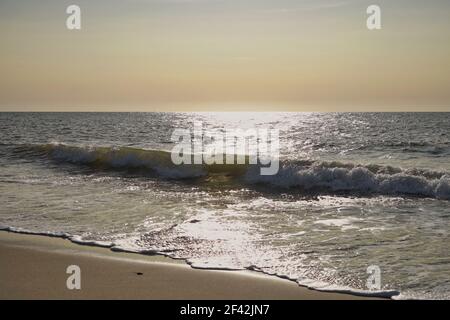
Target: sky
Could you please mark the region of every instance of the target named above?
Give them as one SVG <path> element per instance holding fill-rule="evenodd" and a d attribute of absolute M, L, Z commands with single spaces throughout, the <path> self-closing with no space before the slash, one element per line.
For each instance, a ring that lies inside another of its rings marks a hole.
<path fill-rule="evenodd" d="M 419 1 L 415 0 L 123 0 L 0 0 L 0 111 L 450 111 L 450 0 Z M 382 12 L 382 29 L 369 31 L 366 26 L 367 7 L 372 4 L 380 5 Z M 81 7 L 81 30 L 67 30 L 66 25 L 66 9 L 71 3 Z"/>

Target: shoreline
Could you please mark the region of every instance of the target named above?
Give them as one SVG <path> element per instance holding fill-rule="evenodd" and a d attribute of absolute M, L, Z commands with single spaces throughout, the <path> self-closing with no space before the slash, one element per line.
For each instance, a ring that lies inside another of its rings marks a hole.
<path fill-rule="evenodd" d="M 252 271 L 231 271 L 194 269 L 182 260 L 177 260 L 161 255 L 145 255 L 137 253 L 119 252 L 103 247 L 73 243 L 68 239 L 47 235 L 24 234 L 0 229 L 0 299 L 136 299 L 213 300 L 335 300 L 378 299 L 374 297 L 362 296 L 350 293 L 324 292 L 303 287 L 292 281 Z M 70 275 L 65 272 L 69 265 L 79 265 L 81 270 L 81 290 L 69 290 L 66 286 L 67 279 Z"/>

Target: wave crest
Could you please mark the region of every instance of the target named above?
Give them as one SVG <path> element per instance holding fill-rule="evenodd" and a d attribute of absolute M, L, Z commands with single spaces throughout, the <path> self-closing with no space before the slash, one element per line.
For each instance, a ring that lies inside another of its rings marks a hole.
<path fill-rule="evenodd" d="M 372 195 L 377 194 L 392 196 L 400 195 L 426 197 L 446 200 L 450 200 L 450 175 L 445 172 L 431 171 L 417 168 L 405 170 L 388 166 L 370 165 L 365 166 L 350 163 L 330 162 L 324 162 L 309 160 L 281 160 L 279 172 L 273 176 L 266 176 L 260 175 L 260 165 L 217 165 L 176 165 L 172 163 L 170 152 L 161 150 L 148 150 L 126 147 L 104 147 L 72 146 L 64 144 L 43 144 L 45 145 L 21 146 L 15 151 L 22 156 L 26 155 L 41 156 L 54 160 L 77 165 L 87 165 L 96 169 L 110 169 L 131 170 L 136 169 L 154 172 L 160 177 L 171 179 L 204 178 L 219 175 L 228 177 L 235 183 L 247 186 L 252 185 L 270 186 L 271 191 L 278 189 L 292 189 L 312 193 L 346 193 Z"/>
<path fill-rule="evenodd" d="M 332 167 L 329 163 L 314 162 L 310 165 L 298 165 L 286 163 L 282 165 L 278 174 L 274 176 L 262 176 L 251 168 L 247 173 L 245 178 L 247 182 L 255 184 L 268 184 L 284 188 L 295 188 L 311 192 L 317 191 L 346 192 L 369 194 L 396 195 L 407 195 L 414 196 L 429 197 L 446 200 L 450 200 L 450 174 L 420 170 L 403 170 L 396 168 L 373 166 L 363 166 L 348 164 L 333 163 Z"/>

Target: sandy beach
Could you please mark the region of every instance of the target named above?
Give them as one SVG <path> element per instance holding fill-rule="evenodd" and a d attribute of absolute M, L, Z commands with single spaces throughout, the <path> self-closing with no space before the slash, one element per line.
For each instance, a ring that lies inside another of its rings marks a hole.
<path fill-rule="evenodd" d="M 292 282 L 252 272 L 197 270 L 180 261 L 173 260 L 162 256 L 147 256 L 135 254 L 113 252 L 106 248 L 77 245 L 67 240 L 42 236 L 19 234 L 1 231 L 0 236 L 0 299 L 211 299 L 364 299 L 363 297 L 341 294 L 320 292 L 301 287 Z M 81 290 L 67 290 L 66 281 L 69 276 L 66 272 L 68 265 L 78 265 L 81 269 Z"/>

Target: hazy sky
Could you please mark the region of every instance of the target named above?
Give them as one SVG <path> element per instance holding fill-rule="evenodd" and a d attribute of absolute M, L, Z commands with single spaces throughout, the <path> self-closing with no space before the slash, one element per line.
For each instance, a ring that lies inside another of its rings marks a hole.
<path fill-rule="evenodd" d="M 363 110 L 450 110 L 450 0 L 417 1 L 413 0 L 368 1 L 362 0 L 70 0 L 0 0 L 0 110 L 122 110 L 209 110 L 213 111 L 240 110 Z M 366 9 L 372 3 L 382 7 L 382 31 L 369 31 L 366 27 Z M 82 31 L 66 30 L 66 6 L 76 4 L 82 8 Z"/>

